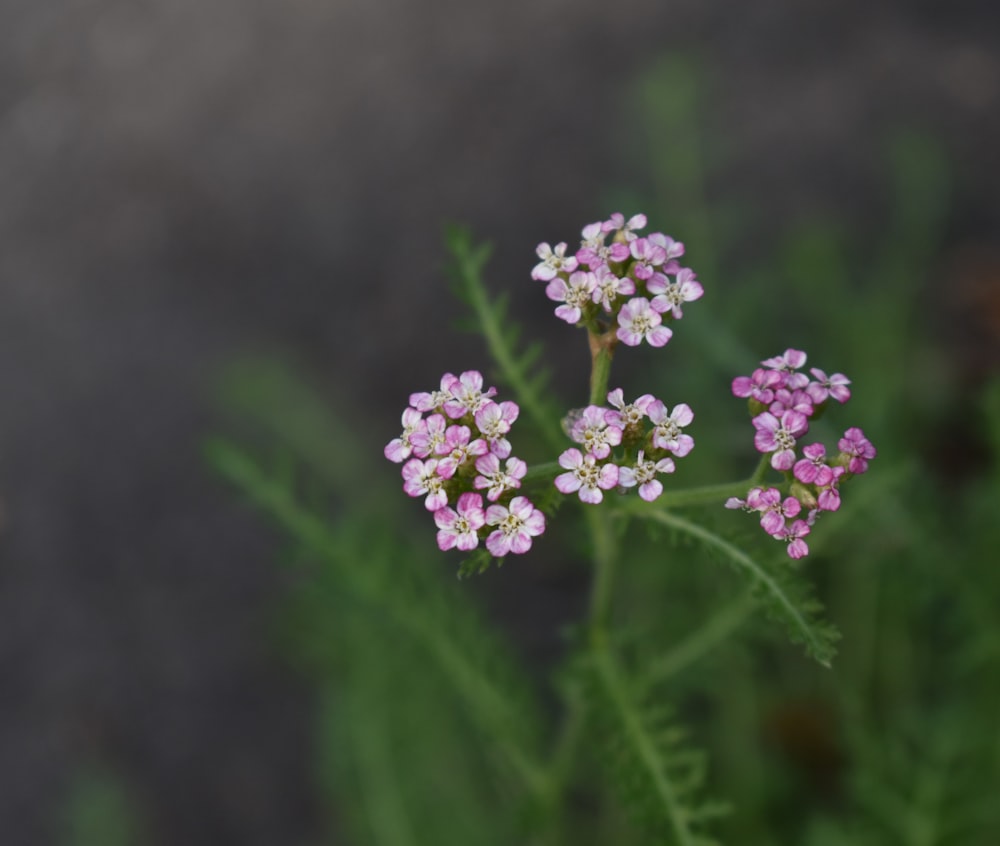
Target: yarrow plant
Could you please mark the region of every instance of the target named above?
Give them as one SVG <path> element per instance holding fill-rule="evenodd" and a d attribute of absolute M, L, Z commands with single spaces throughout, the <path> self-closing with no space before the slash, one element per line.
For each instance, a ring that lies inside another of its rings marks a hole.
<path fill-rule="evenodd" d="M 626 494 L 633 488 L 646 503 L 656 502 L 664 493 L 663 478 L 676 471 L 675 461 L 691 453 L 695 440 L 685 430 L 695 418 L 688 403 L 668 404 L 648 393 L 626 403 L 622 388 L 606 389 L 615 345 L 664 347 L 674 334 L 671 325 L 684 318 L 683 305 L 699 300 L 705 292 L 693 269 L 682 265 L 685 245 L 660 231 L 643 234 L 647 216 L 616 214 L 583 227 L 579 247 L 571 252 L 566 242 L 538 244 L 532 279 L 542 282 L 560 320 L 587 329 L 592 357 L 591 404 L 565 415 L 561 427 L 575 446 L 564 449 L 556 460 L 557 473 L 542 465 L 536 478 L 551 478 L 556 491 L 592 506 L 603 503 L 608 493 Z M 546 516 L 519 490 L 529 470 L 526 462 L 514 456 L 507 437 L 521 410 L 515 401 L 495 402 L 496 388 L 486 388 L 480 371 L 465 371 L 459 376 L 444 374 L 436 391 L 414 393 L 402 415 L 402 432 L 385 447 L 385 458 L 401 464 L 406 494 L 422 498 L 436 525 L 439 549 L 471 552 L 482 542 L 495 557 L 527 552 L 546 526 Z M 831 399 L 843 405 L 850 397 L 849 378 L 814 368 L 805 374 L 806 353 L 789 348 L 783 355 L 761 361 L 761 367 L 732 381 L 732 394 L 747 399 L 755 431 L 754 446 L 765 457 L 746 495 L 729 497 L 724 505 L 759 514 L 762 528 L 773 538 L 786 542 L 788 555 L 796 560 L 808 554 L 807 536 L 821 514 L 839 510 L 841 485 L 865 471 L 876 451 L 859 428 L 849 428 L 837 445 L 839 452 L 828 457 L 823 443 L 800 443 Z M 768 466 L 785 475 L 784 483 L 770 487 L 759 483 Z"/>
<path fill-rule="evenodd" d="M 433 389 L 411 393 L 383 456 L 399 468 L 404 493 L 418 502 L 440 551 L 460 555 L 460 577 L 553 543 L 555 519 L 574 530 L 573 552 L 590 556 L 592 577 L 584 622 L 566 635 L 566 659 L 553 690 L 562 700 L 562 724 L 546 730 L 541 708 L 525 707 L 531 682 L 513 677 L 495 639 L 465 607 L 461 590 L 443 590 L 408 530 L 382 533 L 387 509 L 379 493 L 373 514 L 357 505 L 331 529 L 326 515 L 298 507 L 294 490 L 255 471 L 244 458 L 225 451 L 219 464 L 336 573 L 338 602 L 342 585 L 355 595 L 338 635 L 355 651 L 362 609 L 373 611 L 372 639 L 391 644 L 391 661 L 357 659 L 357 671 L 374 670 L 372 709 L 345 700 L 362 721 L 381 712 L 388 677 L 423 681 L 424 665 L 411 663 L 421 649 L 437 665 L 435 679 L 452 682 L 443 699 L 427 699 L 426 707 L 460 705 L 480 741 L 517 788 L 509 793 L 524 804 L 503 817 L 514 822 L 490 842 L 641 842 L 580 821 L 573 799 L 587 774 L 620 788 L 624 803 L 651 832 L 648 843 L 713 844 L 706 829 L 721 807 L 701 798 L 705 770 L 669 707 L 671 676 L 725 639 L 760 605 L 818 662 L 829 666 L 837 637 L 793 561 L 808 556 L 816 522 L 841 508 L 846 483 L 867 472 L 877 452 L 862 430 L 851 425 L 833 445 L 815 436 L 819 416 L 851 399 L 851 381 L 841 373 L 806 368 L 806 352 L 791 348 L 732 380 L 731 392 L 750 409 L 745 454 L 757 456 L 757 467 L 746 480 L 696 487 L 682 485 L 698 440 L 698 458 L 707 450 L 700 430 L 709 415 L 657 384 L 632 394 L 611 381 L 612 359 L 646 342 L 660 358 L 684 319 L 697 319 L 705 290 L 686 260 L 685 246 L 662 232 L 645 233 L 646 216 L 616 214 L 583 227 L 578 245 L 540 243 L 532 273 L 537 298 L 553 301 L 556 319 L 585 331 L 590 359 L 588 396 L 569 407 L 556 405 L 537 348 L 518 349 L 519 331 L 506 317 L 503 298 L 491 299 L 480 277 L 489 250 L 459 231 L 451 233 L 457 293 L 469 304 L 496 365 L 497 389 L 480 369 L 444 373 Z M 374 819 L 385 806 L 400 823 L 400 837 L 413 842 L 443 842 L 440 835 L 408 828 L 402 780 L 381 778 L 398 760 L 384 757 L 384 733 L 370 725 L 356 744 L 365 782 L 389 785 L 389 804 L 371 803 Z M 751 584 L 717 611 L 701 607 L 717 597 L 711 569 L 690 566 L 680 539 L 729 564 Z M 768 538 L 739 544 L 708 523 L 737 527 L 740 519 L 722 506 L 754 513 Z M 614 597 L 619 568 L 651 590 L 631 593 L 628 626 L 617 626 Z M 677 578 L 688 579 L 695 590 L 655 596 Z M 410 732 L 415 711 L 404 696 L 397 706 Z M 343 471 L 344 488 L 356 494 L 358 473 Z M 636 524 L 653 528 L 646 547 Z M 435 749 L 440 734 L 419 739 Z M 474 743 L 453 746 L 477 755 Z M 400 634 L 409 648 L 395 655 Z M 717 517 L 698 521 L 707 506 Z"/>
<path fill-rule="evenodd" d="M 478 370 L 444 374 L 436 390 L 411 394 L 401 419 L 402 431 L 385 446 L 385 457 L 401 466 L 404 493 L 422 500 L 436 527 L 439 550 L 465 553 L 459 575 L 484 570 L 491 560 L 529 552 L 552 520 L 561 502 L 581 502 L 593 551 L 594 573 L 580 681 L 592 707 L 610 729 L 626 798 L 637 802 L 645 816 L 652 807 L 661 834 L 655 842 L 704 843 L 700 827 L 715 813 L 710 806 L 689 805 L 691 791 L 701 785 L 701 770 L 682 763 L 698 757 L 675 748 L 678 732 L 662 725 L 662 707 L 641 695 L 674 666 L 672 660 L 650 666 L 633 680 L 610 638 L 613 579 L 620 558 L 614 521 L 643 520 L 690 538 L 730 561 L 753 581 L 753 594 L 821 664 L 832 660 L 836 631 L 817 617 L 820 609 L 784 563 L 766 566 L 712 530 L 676 513 L 685 506 L 713 504 L 755 513 L 767 535 L 783 542 L 792 560 L 809 554 L 808 535 L 820 517 L 840 508 L 842 487 L 866 470 L 876 451 L 859 427 L 847 428 L 834 453 L 810 435 L 810 427 L 830 404 L 844 404 L 851 396 L 848 377 L 805 368 L 806 353 L 791 348 L 732 381 L 732 394 L 747 399 L 759 464 L 747 481 L 687 489 L 672 485 L 679 463 L 694 451 L 694 411 L 688 402 L 643 393 L 633 398 L 608 383 L 615 350 L 639 346 L 666 347 L 687 308 L 706 293 L 692 268 L 683 265 L 685 246 L 662 232 L 645 233 L 646 216 L 616 214 L 584 227 L 575 251 L 565 242 L 538 244 L 532 276 L 553 303 L 557 319 L 586 331 L 591 361 L 589 395 L 586 406 L 562 412 L 552 407 L 531 353 L 518 357 L 503 324 L 503 306 L 490 302 L 478 278 L 485 253 L 462 236 L 453 243 L 461 292 L 474 310 L 502 374 L 517 401 L 501 399 Z M 514 453 L 513 430 L 524 414 L 545 443 L 550 460 L 529 464 Z M 557 757 L 548 776 L 528 768 L 524 779 L 538 791 L 538 806 L 551 808 L 562 787 L 546 787 L 551 776 L 558 783 L 570 769 Z M 692 643 L 714 642 L 725 627 L 711 620 L 691 638 Z M 572 749 L 576 719 L 559 748 Z M 515 755 L 514 766 L 524 771 L 524 759 Z"/>

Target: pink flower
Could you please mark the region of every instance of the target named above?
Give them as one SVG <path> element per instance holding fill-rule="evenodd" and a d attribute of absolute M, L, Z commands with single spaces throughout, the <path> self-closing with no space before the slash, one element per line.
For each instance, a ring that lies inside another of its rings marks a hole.
<path fill-rule="evenodd" d="M 618 316 L 619 328 L 616 333 L 617 337 L 628 346 L 638 346 L 644 338 L 654 347 L 663 347 L 672 337 L 672 330 L 662 325 L 662 316 L 651 308 L 649 301 L 641 296 L 629 300 L 622 308 Z"/>
<path fill-rule="evenodd" d="M 644 451 L 639 450 L 635 467 L 622 466 L 619 470 L 618 484 L 626 488 L 639 485 L 639 495 L 644 501 L 652 502 L 662 494 L 663 487 L 660 481 L 655 478 L 658 473 L 673 473 L 676 466 L 671 458 L 663 458 L 656 462 L 644 459 Z"/>
<path fill-rule="evenodd" d="M 561 467 L 569 471 L 556 477 L 555 486 L 563 495 L 579 491 L 581 501 L 595 505 L 603 500 L 603 490 L 609 490 L 618 484 L 619 468 L 613 464 L 598 465 L 595 456 L 591 454 L 583 455 L 577 448 L 570 448 L 561 454 L 558 460 Z"/>
<path fill-rule="evenodd" d="M 810 418 L 815 410 L 811 396 L 805 390 L 798 390 L 790 391 L 784 387 L 774 392 L 774 399 L 768 409 L 774 416 L 779 416 L 789 409 L 798 412 Z"/>
<path fill-rule="evenodd" d="M 808 554 L 809 549 L 803 538 L 807 536 L 811 530 L 809 525 L 804 520 L 796 520 L 791 526 L 783 528 L 777 537 L 784 540 L 788 543 L 787 551 L 789 556 L 794 559 L 800 559 Z"/>
<path fill-rule="evenodd" d="M 433 414 L 426 419 L 425 426 L 413 434 L 410 439 L 413 446 L 413 454 L 420 458 L 425 458 L 436 453 L 439 447 L 445 443 L 447 422 L 442 414 Z"/>
<path fill-rule="evenodd" d="M 582 234 L 583 238 L 580 249 L 576 253 L 577 260 L 592 270 L 597 270 L 602 264 L 606 264 L 610 261 L 621 262 L 629 257 L 629 248 L 624 244 L 615 241 L 609 246 L 604 243 L 606 234 L 603 222 L 597 222 L 584 227 Z"/>
<path fill-rule="evenodd" d="M 666 251 L 663 247 L 658 245 L 646 238 L 637 238 L 629 244 L 631 255 L 635 260 L 632 266 L 632 271 L 637 279 L 648 280 L 654 273 L 654 268 L 662 266 L 666 259 Z"/>
<path fill-rule="evenodd" d="M 516 403 L 509 401 L 495 403 L 491 401 L 480 408 L 475 415 L 475 422 L 481 433 L 489 445 L 491 451 L 501 458 L 508 456 L 511 451 L 511 445 L 505 436 L 510 430 L 512 424 L 517 418 L 519 414 L 519 407 Z"/>
<path fill-rule="evenodd" d="M 831 468 L 833 476 L 830 482 L 820 490 L 817 499 L 818 511 L 835 511 L 839 509 L 841 504 L 841 500 L 839 490 L 839 483 L 840 479 L 846 471 L 844 467 L 840 466 L 836 466 Z"/>
<path fill-rule="evenodd" d="M 831 396 L 839 402 L 844 403 L 850 398 L 851 393 L 847 385 L 851 384 L 850 380 L 842 374 L 836 373 L 828 377 L 825 372 L 817 368 L 811 368 L 810 372 L 817 381 L 811 382 L 804 388 L 815 404 L 821 403 Z"/>
<path fill-rule="evenodd" d="M 496 388 L 492 387 L 485 391 L 483 389 L 484 380 L 480 371 L 465 371 L 457 378 L 453 378 L 448 387 L 452 397 L 444 403 L 444 408 L 449 417 L 456 419 L 461 417 L 468 413 L 474 414 L 496 394 Z"/>
<path fill-rule="evenodd" d="M 785 387 L 792 390 L 804 388 L 810 380 L 807 375 L 796 371 L 806 364 L 807 357 L 805 352 L 789 348 L 781 355 L 762 361 L 762 365 L 786 374 Z"/>
<path fill-rule="evenodd" d="M 543 513 L 534 507 L 526 497 L 519 496 L 513 498 L 507 508 L 501 505 L 491 505 L 486 512 L 486 521 L 489 525 L 499 527 L 486 539 L 486 546 L 492 555 L 501 558 L 511 552 L 518 554 L 526 553 L 532 544 L 532 538 L 541 535 L 545 529 L 545 518 Z"/>
<path fill-rule="evenodd" d="M 736 377 L 732 383 L 732 393 L 738 397 L 751 397 L 764 405 L 768 405 L 774 400 L 774 390 L 783 386 L 784 382 L 784 375 L 776 370 L 757 368 L 750 377 L 742 376 Z"/>
<path fill-rule="evenodd" d="M 542 261 L 532 269 L 531 277 L 536 280 L 543 281 L 548 281 L 554 278 L 560 272 L 573 272 L 579 264 L 574 256 L 566 257 L 565 252 L 568 245 L 564 242 L 557 244 L 554 251 L 548 243 L 540 243 L 536 249 L 536 254 Z"/>
<path fill-rule="evenodd" d="M 615 303 L 620 296 L 629 295 L 635 293 L 635 283 L 628 277 L 620 278 L 606 266 L 602 265 L 596 272 L 596 284 L 591 295 L 592 302 L 601 304 L 605 311 L 611 312 Z"/>
<path fill-rule="evenodd" d="M 655 244 L 664 248 L 668 260 L 679 258 L 684 255 L 685 249 L 684 244 L 676 241 L 671 237 L 660 232 L 657 232 L 649 234 L 648 239 Z"/>
<path fill-rule="evenodd" d="M 445 478 L 451 478 L 462 464 L 470 458 L 484 455 L 489 450 L 486 441 L 480 438 L 471 441 L 471 430 L 466 426 L 452 425 L 446 431 L 445 441 L 440 451 L 445 457 L 439 461 L 438 474 Z"/>
<path fill-rule="evenodd" d="M 425 462 L 417 458 L 412 458 L 403 465 L 402 474 L 404 480 L 403 491 L 413 498 L 426 494 L 425 507 L 430 511 L 435 511 L 447 505 L 447 496 L 444 486 L 445 480 L 437 473 L 438 459 L 430 459 Z"/>
<path fill-rule="evenodd" d="M 479 474 L 473 481 L 473 485 L 477 490 L 487 488 L 487 499 L 492 502 L 498 500 L 506 491 L 520 488 L 521 482 L 527 471 L 527 464 L 522 460 L 513 456 L 506 460 L 506 470 L 501 470 L 500 460 L 496 454 L 490 453 L 480 457 L 476 460 L 475 467 Z"/>
<path fill-rule="evenodd" d="M 725 504 L 726 508 L 733 509 L 740 508 L 746 511 L 760 511 L 764 510 L 780 500 L 780 492 L 777 488 L 764 489 L 760 487 L 752 487 L 748 493 L 745 501 L 735 497 L 729 498 Z"/>
<path fill-rule="evenodd" d="M 632 403 L 628 404 L 624 403 L 622 388 L 617 388 L 608 393 L 607 398 L 609 404 L 618 410 L 606 410 L 605 419 L 608 424 L 624 430 L 629 428 L 637 429 L 645 418 L 648 407 L 656 400 L 652 394 L 645 394 L 641 396 Z"/>
<path fill-rule="evenodd" d="M 425 429 L 426 425 L 420 412 L 413 408 L 407 408 L 402 415 L 403 430 L 400 436 L 389 442 L 384 449 L 384 455 L 388 460 L 399 463 L 409 458 L 413 451 L 413 435 Z"/>
<path fill-rule="evenodd" d="M 565 303 L 555 309 L 555 314 L 561 319 L 571 324 L 575 324 L 579 322 L 582 316 L 582 311 L 591 301 L 593 293 L 597 284 L 597 276 L 591 272 L 577 271 L 570 275 L 568 282 L 560 277 L 553 279 L 546 288 L 546 294 L 551 300 Z"/>
<path fill-rule="evenodd" d="M 592 454 L 599 459 L 605 458 L 610 454 L 611 448 L 621 443 L 622 437 L 622 429 L 616 426 L 609 426 L 606 419 L 607 410 L 599 406 L 592 405 L 587 407 L 573 425 L 570 432 L 570 436 L 575 442 L 583 444 L 587 452 Z"/>
<path fill-rule="evenodd" d="M 449 387 L 456 378 L 453 373 L 446 373 L 441 377 L 440 390 L 429 392 L 419 392 L 411 394 L 409 400 L 411 406 L 421 412 L 429 412 L 441 408 L 446 401 L 453 398 Z"/>
<path fill-rule="evenodd" d="M 774 537 L 782 537 L 781 533 L 785 526 L 786 518 L 795 518 L 801 511 L 801 504 L 797 498 L 790 496 L 781 501 L 777 502 L 762 510 L 763 515 L 760 521 L 760 525 L 766 532 Z M 777 498 L 780 499 L 780 493 Z"/>
<path fill-rule="evenodd" d="M 797 480 L 805 484 L 815 484 L 821 487 L 830 483 L 834 476 L 833 470 L 826 463 L 826 453 L 825 446 L 819 442 L 805 446 L 802 450 L 804 457 L 794 464 L 793 471 L 794 475 Z"/>
<path fill-rule="evenodd" d="M 437 536 L 438 546 L 443 552 L 455 547 L 465 552 L 477 548 L 479 541 L 478 530 L 484 526 L 486 521 L 481 495 L 467 491 L 459 497 L 456 510 L 446 507 L 441 508 L 434 512 L 434 520 L 439 529 Z"/>
<path fill-rule="evenodd" d="M 640 213 L 633 216 L 626 221 L 623 214 L 617 212 L 610 215 L 609 219 L 602 224 L 602 231 L 606 233 L 614 231 L 622 231 L 626 242 L 631 242 L 636 238 L 635 231 L 644 228 L 647 223 L 646 215 Z"/>
<path fill-rule="evenodd" d="M 847 469 L 854 474 L 860 474 L 866 472 L 869 460 L 877 456 L 876 450 L 864 435 L 860 428 L 852 427 L 845 432 L 843 438 L 838 441 L 838 447 L 842 455 L 850 458 Z"/>
<path fill-rule="evenodd" d="M 652 443 L 655 447 L 667 450 L 677 457 L 684 457 L 690 452 L 694 445 L 694 441 L 691 436 L 681 433 L 681 428 L 690 424 L 693 419 L 693 412 L 687 404 L 682 403 L 675 406 L 673 412 L 669 412 L 665 404 L 659 400 L 655 400 L 648 406 L 647 415 L 654 425 L 652 432 Z"/>
<path fill-rule="evenodd" d="M 796 438 L 805 433 L 808 428 L 808 420 L 803 414 L 793 411 L 785 411 L 780 419 L 767 411 L 752 419 L 753 424 L 757 431 L 754 440 L 755 447 L 762 453 L 772 453 L 771 465 L 775 470 L 783 471 L 791 469 L 795 461 L 795 450 Z"/>
<path fill-rule="evenodd" d="M 662 314 L 670 311 L 675 320 L 683 317 L 682 303 L 698 300 L 704 293 L 702 285 L 696 280 L 694 272 L 687 268 L 681 268 L 678 273 L 675 282 L 665 286 L 665 290 L 651 300 L 651 307 Z"/>

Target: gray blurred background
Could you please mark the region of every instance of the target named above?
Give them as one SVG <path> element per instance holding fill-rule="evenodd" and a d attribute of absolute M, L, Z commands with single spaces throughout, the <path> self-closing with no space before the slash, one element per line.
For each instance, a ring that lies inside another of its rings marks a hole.
<path fill-rule="evenodd" d="M 412 3 L 395 0 L 0 0 L 0 557 L 0 843 L 60 843 L 65 802 L 78 772 L 97 765 L 121 774 L 155 844 L 318 843 L 329 813 L 316 796 L 310 753 L 312 694 L 275 648 L 270 627 L 283 585 L 274 537 L 203 467 L 198 444 L 219 425 L 213 410 L 213 377 L 227 361 L 249 354 L 282 356 L 329 390 L 333 405 L 361 423 L 376 473 L 385 473 L 380 448 L 394 434 L 408 392 L 431 387 L 445 370 L 486 366 L 476 339 L 447 331 L 458 312 L 442 275 L 444 222 L 460 220 L 497 244 L 489 282 L 510 288 L 518 315 L 539 332 L 559 332 L 529 275 L 537 241 L 571 240 L 582 224 L 608 215 L 610 197 L 642 193 L 649 179 L 637 145 L 636 85 L 663 59 L 680 55 L 701 69 L 703 136 L 724 152 L 707 185 L 709 200 L 739 198 L 753 210 L 732 244 L 747 257 L 764 254 L 788 221 L 826 215 L 845 222 L 860 245 L 876 240 L 887 212 L 883 144 L 896 129 L 916 130 L 940 144 L 952 162 L 953 196 L 945 252 L 914 289 L 961 330 L 965 321 L 1000 326 L 994 237 L 999 224 L 1000 6 L 986 1 L 893 4 L 626 0 L 616 5 L 580 0 Z M 671 221 L 650 222 L 684 240 Z"/>

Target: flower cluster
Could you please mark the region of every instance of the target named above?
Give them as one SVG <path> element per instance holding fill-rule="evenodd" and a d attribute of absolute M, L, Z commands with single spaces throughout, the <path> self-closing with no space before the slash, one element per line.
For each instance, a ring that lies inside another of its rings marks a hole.
<path fill-rule="evenodd" d="M 637 347 L 644 339 L 653 347 L 662 347 L 671 339 L 672 331 L 666 324 L 683 316 L 682 305 L 702 297 L 703 289 L 690 268 L 682 267 L 678 260 L 684 253 L 684 245 L 657 231 L 641 237 L 637 232 L 646 226 L 646 215 L 637 214 L 626 221 L 622 214 L 616 212 L 608 220 L 592 223 L 583 228 L 580 248 L 572 255 L 566 255 L 567 243 L 561 242 L 553 248 L 547 243 L 539 244 L 536 251 L 540 261 L 532 270 L 532 279 L 547 282 L 546 295 L 560 304 L 555 310 L 556 315 L 570 324 L 593 325 L 602 314 L 617 325 L 616 336 L 624 344 Z"/>
<path fill-rule="evenodd" d="M 785 474 L 789 488 L 787 497 L 776 487 L 753 487 L 744 500 L 734 497 L 727 501 L 726 508 L 739 508 L 761 514 L 761 526 L 773 537 L 786 542 L 789 556 L 797 560 L 809 553 L 805 539 L 820 514 L 840 509 L 840 486 L 851 477 L 865 472 L 876 451 L 858 427 L 849 428 L 839 441 L 837 454 L 828 457 L 823 443 L 798 444 L 808 431 L 810 421 L 822 413 L 831 398 L 842 404 L 850 398 L 849 379 L 840 373 L 829 375 L 817 368 L 810 368 L 811 376 L 801 371 L 806 362 L 806 353 L 789 348 L 784 354 L 766 360 L 749 376 L 739 376 L 731 382 L 733 395 L 747 399 L 755 431 L 754 445 L 758 451 L 769 456 L 771 467 Z"/>
<path fill-rule="evenodd" d="M 385 446 L 384 453 L 388 460 L 402 464 L 403 490 L 411 497 L 422 497 L 438 528 L 437 539 L 440 550 L 455 548 L 466 552 L 477 548 L 482 537 L 491 555 L 501 558 L 511 552 L 521 554 L 531 548 L 532 538 L 545 532 L 545 516 L 524 496 L 514 495 L 527 471 L 527 463 L 514 456 L 507 436 L 520 411 L 516 402 L 495 402 L 496 388 L 483 389 L 483 376 L 477 371 L 467 371 L 458 376 L 446 372 L 437 391 L 410 394 L 409 406 L 402 414 L 403 432 Z M 491 504 L 484 508 L 482 490 Z"/>
<path fill-rule="evenodd" d="M 558 463 L 566 471 L 555 478 L 555 485 L 562 494 L 578 493 L 582 502 L 593 504 L 601 503 L 605 491 L 618 487 L 625 489 L 637 486 L 641 499 L 652 502 L 662 494 L 663 487 L 657 475 L 674 472 L 675 466 L 672 456 L 680 458 L 688 454 L 694 446 L 694 439 L 681 431 L 693 420 L 693 413 L 687 404 L 678 404 L 671 412 L 663 402 L 647 393 L 631 403 L 625 404 L 622 389 L 618 388 L 606 395 L 610 408 L 592 405 L 572 415 L 566 426 L 570 438 L 584 449 L 571 448 L 561 453 Z"/>

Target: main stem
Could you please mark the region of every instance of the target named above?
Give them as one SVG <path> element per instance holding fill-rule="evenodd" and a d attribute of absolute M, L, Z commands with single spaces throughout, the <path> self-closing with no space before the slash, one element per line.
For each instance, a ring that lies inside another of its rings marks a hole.
<path fill-rule="evenodd" d="M 592 369 L 590 381 L 590 393 L 589 404 L 594 405 L 605 405 L 612 358 L 617 339 L 614 330 L 610 330 L 602 334 L 597 334 L 588 330 L 588 337 L 592 360 Z"/>
<path fill-rule="evenodd" d="M 589 620 L 589 631 L 593 645 L 602 644 L 606 639 L 613 588 L 615 563 L 617 557 L 615 540 L 609 510 L 601 508 L 586 508 L 585 512 L 594 545 L 594 562 L 595 568 L 591 592 Z M 606 399 L 612 356 L 617 339 L 613 330 L 602 334 L 588 333 L 592 360 L 589 401 L 591 405 L 603 405 Z"/>

